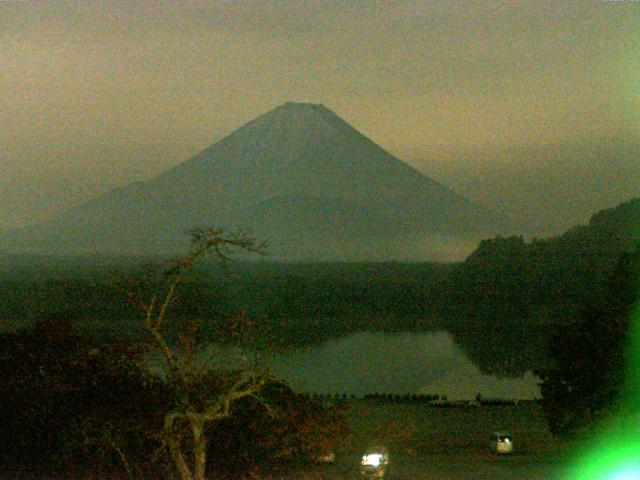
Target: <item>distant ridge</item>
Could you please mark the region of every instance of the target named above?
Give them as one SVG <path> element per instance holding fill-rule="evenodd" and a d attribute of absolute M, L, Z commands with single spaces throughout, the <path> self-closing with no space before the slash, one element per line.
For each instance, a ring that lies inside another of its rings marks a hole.
<path fill-rule="evenodd" d="M 249 122 L 196 155 L 147 182 L 138 182 L 114 190 L 69 210 L 51 222 L 13 232 L 0 237 L 0 249 L 10 252 L 30 252 L 84 254 L 171 254 L 184 251 L 188 244 L 187 231 L 195 226 L 216 225 L 229 228 L 245 227 L 261 238 L 268 238 L 273 258 L 296 260 L 413 260 L 463 258 L 481 237 L 503 232 L 509 228 L 506 219 L 477 205 L 417 171 L 381 148 L 323 105 L 287 102 Z"/>

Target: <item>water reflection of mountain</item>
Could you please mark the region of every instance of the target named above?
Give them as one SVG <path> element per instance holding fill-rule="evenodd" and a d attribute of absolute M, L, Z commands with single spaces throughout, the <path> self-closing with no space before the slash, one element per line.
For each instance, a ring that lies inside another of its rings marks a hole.
<path fill-rule="evenodd" d="M 372 393 L 411 394 L 419 393 L 444 395 L 451 399 L 474 399 L 478 393 L 485 398 L 504 398 L 527 399 L 539 397 L 538 379 L 530 371 L 517 378 L 501 378 L 481 373 L 480 369 L 471 362 L 447 332 L 437 332 L 421 334 L 401 333 L 361 332 L 292 351 L 275 359 L 274 368 L 300 390 L 310 393 L 328 394 L 345 393 L 360 396 Z"/>

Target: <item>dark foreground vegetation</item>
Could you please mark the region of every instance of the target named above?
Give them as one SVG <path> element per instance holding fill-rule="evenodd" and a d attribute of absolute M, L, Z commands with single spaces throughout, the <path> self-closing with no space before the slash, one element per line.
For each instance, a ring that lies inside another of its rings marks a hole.
<path fill-rule="evenodd" d="M 347 431 L 345 401 L 329 403 L 293 392 L 288 386 L 255 363 L 234 363 L 194 373 L 191 353 L 211 341 L 254 351 L 277 344 L 302 345 L 359 330 L 380 329 L 402 331 L 449 330 L 484 371 L 515 374 L 536 367 L 543 380 L 543 409 L 552 433 L 570 436 L 612 412 L 623 390 L 630 318 L 637 289 L 640 201 L 634 201 L 594 216 L 589 226 L 579 227 L 558 238 L 528 242 L 517 236 L 484 241 L 466 261 L 458 265 L 408 264 L 305 265 L 241 264 L 230 277 L 220 265 L 225 256 L 207 236 L 195 238 L 196 253 L 159 272 L 140 263 L 133 267 L 121 259 L 75 259 L 5 258 L 0 279 L 0 312 L 5 332 L 0 337 L 0 420 L 4 423 L 1 448 L 2 471 L 29 479 L 51 475 L 67 478 L 174 478 L 189 479 L 263 476 L 338 448 Z M 216 263 L 191 262 L 213 244 Z M 151 351 L 160 356 L 165 369 L 150 368 Z M 253 249 L 253 244 L 234 238 L 225 239 L 234 247 Z M 195 276 L 181 276 L 185 268 Z M 136 281 L 118 282 L 123 276 Z"/>
<path fill-rule="evenodd" d="M 174 261 L 165 269 L 143 276 L 125 277 L 121 283 L 122 293 L 139 314 L 140 332 L 127 338 L 115 335 L 100 338 L 78 331 L 66 317 L 42 319 L 26 330 L 0 335 L 0 350 L 3 356 L 0 368 L 0 417 L 4 424 L 0 454 L 3 470 L 25 478 L 41 475 L 57 475 L 63 478 L 102 478 L 112 475 L 129 478 L 178 478 L 182 480 L 204 480 L 208 478 L 242 478 L 263 469 L 272 470 L 289 461 L 309 460 L 332 451 L 347 432 L 343 404 L 327 406 L 292 391 L 283 380 L 272 374 L 264 358 L 273 351 L 271 337 L 242 311 L 216 322 L 216 328 L 203 333 L 199 321 L 172 311 L 183 282 L 190 274 L 194 263 L 208 256 L 223 265 L 235 251 L 257 252 L 260 248 L 251 238 L 211 229 L 193 231 L 192 252 Z"/>
<path fill-rule="evenodd" d="M 539 371 L 542 381 L 543 406 L 552 433 L 561 436 L 571 436 L 582 433 L 601 421 L 606 421 L 613 415 L 633 415 L 639 412 L 636 402 L 638 393 L 637 372 L 640 339 L 632 327 L 634 323 L 640 322 L 640 313 L 637 309 L 640 289 L 640 249 L 636 249 L 633 253 L 622 255 L 603 298 L 590 301 L 581 309 L 577 319 L 555 330 L 549 341 L 548 350 L 553 363 L 550 367 Z M 632 402 L 625 402 L 625 397 Z"/>
<path fill-rule="evenodd" d="M 140 347 L 123 341 L 107 344 L 77 331 L 65 319 L 51 318 L 37 323 L 29 332 L 4 334 L 0 338 L 1 361 L 0 366 L 0 420 L 2 424 L 1 454 L 3 478 L 40 478 L 50 474 L 56 478 L 175 478 L 174 468 L 162 435 L 164 415 L 180 397 L 174 385 L 139 365 Z M 210 473 L 216 472 L 216 478 L 240 478 L 252 472 L 277 470 L 312 459 L 317 453 L 335 449 L 347 432 L 345 417 L 347 404 L 343 402 L 322 403 L 294 392 L 284 385 L 275 381 L 263 389 L 261 401 L 249 396 L 234 406 L 233 415 L 209 427 L 207 451 Z M 216 385 L 209 382 L 199 386 L 215 393 Z M 179 435 L 188 438 L 188 428 L 181 425 Z M 266 412 L 261 402 L 268 402 L 273 413 Z"/>

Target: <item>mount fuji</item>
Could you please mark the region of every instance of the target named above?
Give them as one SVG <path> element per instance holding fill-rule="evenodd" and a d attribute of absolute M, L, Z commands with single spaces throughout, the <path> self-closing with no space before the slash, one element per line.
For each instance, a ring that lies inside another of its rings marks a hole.
<path fill-rule="evenodd" d="M 69 210 L 54 220 L 32 227 L 10 232 L 0 237 L 0 249 L 10 253 L 27 252 L 66 254 L 172 254 L 184 252 L 188 245 L 188 231 L 197 225 L 247 229 L 257 238 L 267 240 L 272 258 L 282 260 L 445 260 L 464 257 L 485 236 L 504 232 L 509 227 L 509 220 L 474 203 L 414 169 L 387 152 L 322 105 L 288 102 L 256 118 L 188 160 L 146 182 L 137 182 L 114 190 Z"/>

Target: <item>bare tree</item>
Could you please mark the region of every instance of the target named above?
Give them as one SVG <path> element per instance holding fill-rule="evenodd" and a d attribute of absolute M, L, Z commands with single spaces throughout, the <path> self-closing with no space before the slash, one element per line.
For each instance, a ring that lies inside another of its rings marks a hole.
<path fill-rule="evenodd" d="M 220 338 L 210 342 L 203 342 L 196 333 L 198 329 L 192 322 L 178 334 L 178 341 L 171 341 L 169 332 L 176 322 L 169 314 L 178 299 L 178 288 L 198 260 L 209 257 L 226 267 L 228 261 L 234 254 L 242 252 L 261 253 L 265 247 L 243 233 L 233 234 L 211 228 L 192 230 L 192 251 L 186 256 L 178 259 L 172 267 L 165 272 L 162 286 L 146 292 L 129 287 L 128 294 L 143 316 L 144 327 L 150 338 L 148 346 L 158 353 L 163 362 L 163 375 L 172 389 L 174 400 L 165 413 L 161 441 L 162 449 L 167 449 L 181 480 L 204 480 L 206 476 L 207 456 L 207 426 L 232 415 L 233 409 L 239 400 L 251 397 L 261 403 L 268 412 L 272 413 L 271 407 L 260 394 L 265 386 L 278 381 L 254 350 L 247 348 L 245 340 L 253 330 L 253 324 L 244 312 L 240 312 L 227 323 L 229 337 L 236 340 L 229 345 L 229 338 Z M 202 359 L 207 352 L 211 356 Z"/>

